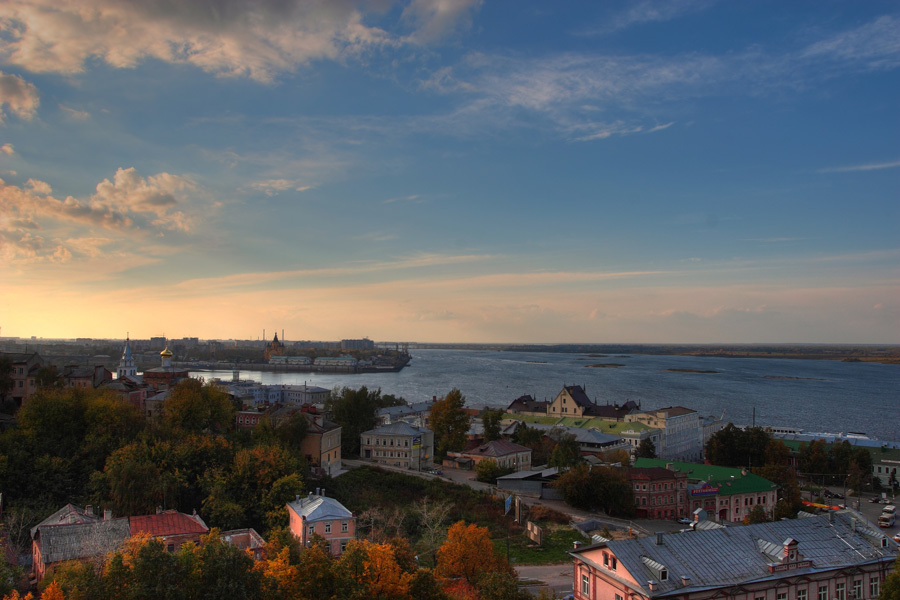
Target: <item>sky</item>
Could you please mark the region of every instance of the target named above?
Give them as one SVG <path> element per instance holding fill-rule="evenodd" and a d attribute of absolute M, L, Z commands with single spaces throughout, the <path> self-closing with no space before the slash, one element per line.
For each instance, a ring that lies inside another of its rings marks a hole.
<path fill-rule="evenodd" d="M 446 0 L 5 0 L 0 3 L 0 335 L 26 337 L 183 337 L 253 339 L 283 331 L 288 341 L 369 337 L 378 341 L 578 343 L 900 343 L 900 6 L 894 1 L 734 1 L 698 0 L 577 2 Z"/>

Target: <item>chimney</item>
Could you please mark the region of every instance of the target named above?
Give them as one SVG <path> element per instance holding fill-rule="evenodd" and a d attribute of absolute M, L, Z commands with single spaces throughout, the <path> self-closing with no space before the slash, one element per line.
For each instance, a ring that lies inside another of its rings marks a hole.
<path fill-rule="evenodd" d="M 110 509 L 104 509 L 103 516 L 103 520 L 106 521 L 112 520 L 113 516 L 112 510 Z"/>
<path fill-rule="evenodd" d="M 85 506 L 84 510 L 84 514 L 87 515 L 93 516 L 93 506 L 89 504 Z"/>
<path fill-rule="evenodd" d="M 656 591 L 658 584 L 655 580 L 649 580 L 648 583 L 648 587 L 650 591 Z"/>
<path fill-rule="evenodd" d="M 851 531 L 856 534 L 857 528 L 857 520 L 855 517 L 850 519 L 851 523 Z"/>
<path fill-rule="evenodd" d="M 326 496 L 325 488 L 321 488 L 321 496 L 324 497 Z"/>
<path fill-rule="evenodd" d="M 574 549 L 577 550 L 581 547 L 582 543 L 583 542 L 578 541 L 574 541 L 573 544 Z"/>
<path fill-rule="evenodd" d="M 683 575 L 682 577 L 681 575 L 681 582 L 683 587 L 687 587 L 690 586 L 691 582 L 691 578 L 687 575 Z"/>
<path fill-rule="evenodd" d="M 667 470 L 674 471 L 674 463 L 668 462 L 670 463 L 666 463 L 666 467 L 665 467 Z"/>
<path fill-rule="evenodd" d="M 301 495 L 297 494 L 295 496 L 295 502 L 299 502 L 300 498 L 300 496 Z"/>
<path fill-rule="evenodd" d="M 320 494 L 320 488 L 316 488 L 315 493 L 316 496 L 319 496 Z"/>
<path fill-rule="evenodd" d="M 656 532 L 656 545 L 664 545 L 664 541 L 663 536 L 664 536 L 664 532 Z"/>

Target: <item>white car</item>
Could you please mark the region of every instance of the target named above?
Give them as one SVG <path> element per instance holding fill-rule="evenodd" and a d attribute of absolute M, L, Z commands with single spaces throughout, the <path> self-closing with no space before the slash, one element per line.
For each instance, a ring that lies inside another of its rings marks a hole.
<path fill-rule="evenodd" d="M 900 544 L 900 533 L 893 535 L 893 540 L 899 544 Z"/>

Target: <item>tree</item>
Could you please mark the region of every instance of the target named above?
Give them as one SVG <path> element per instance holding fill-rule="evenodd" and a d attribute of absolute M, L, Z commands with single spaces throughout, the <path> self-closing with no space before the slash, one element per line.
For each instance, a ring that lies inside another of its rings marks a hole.
<path fill-rule="evenodd" d="M 164 411 L 165 421 L 176 430 L 190 432 L 220 432 L 232 428 L 234 421 L 235 408 L 228 396 L 218 385 L 212 382 L 205 383 L 198 379 L 188 378 L 178 382 L 165 402 Z"/>
<path fill-rule="evenodd" d="M 340 573 L 338 584 L 338 597 L 349 600 L 398 600 L 411 599 L 410 586 L 413 576 L 402 570 L 396 560 L 393 548 L 388 544 L 379 544 L 366 541 L 351 540 L 337 562 L 337 572 Z"/>
<path fill-rule="evenodd" d="M 707 460 L 712 464 L 719 466 L 738 467 L 750 467 L 763 465 L 766 461 L 765 451 L 771 437 L 762 427 L 755 427 L 747 429 L 740 429 L 730 423 L 721 430 L 712 435 L 705 448 Z"/>
<path fill-rule="evenodd" d="M 574 434 L 563 434 L 558 441 L 551 455 L 549 462 L 550 466 L 563 470 L 573 467 L 583 462 L 579 445 Z"/>
<path fill-rule="evenodd" d="M 642 439 L 638 446 L 635 454 L 636 458 L 646 458 L 653 459 L 657 458 L 655 443 L 648 437 L 643 439 Z"/>
<path fill-rule="evenodd" d="M 763 523 L 770 520 L 767 512 L 761 505 L 757 504 L 750 511 L 743 519 L 743 524 L 747 525 Z"/>
<path fill-rule="evenodd" d="M 495 556 L 494 547 L 487 528 L 459 521 L 449 528 L 447 539 L 437 551 L 437 565 L 435 569 L 435 576 L 445 579 L 461 578 L 474 585 L 482 574 L 496 571 L 507 572 L 511 570 L 507 562 Z"/>
<path fill-rule="evenodd" d="M 39 368 L 35 374 L 35 383 L 38 388 L 62 388 L 65 383 L 63 378 L 55 365 L 46 365 Z"/>
<path fill-rule="evenodd" d="M 891 573 L 886 577 L 877 600 L 900 600 L 900 556 L 898 556 Z"/>
<path fill-rule="evenodd" d="M 585 464 L 581 464 L 560 475 L 552 486 L 559 490 L 565 502 L 574 507 L 587 510 L 594 508 L 599 492 L 595 479 L 591 477 L 590 468 Z"/>
<path fill-rule="evenodd" d="M 500 409 L 491 410 L 486 408 L 482 413 L 481 417 L 484 431 L 483 437 L 485 442 L 501 439 L 501 432 L 500 423 L 503 417 L 504 411 Z"/>
<path fill-rule="evenodd" d="M 326 401 L 326 407 L 331 410 L 334 421 L 341 426 L 342 453 L 346 456 L 358 456 L 360 449 L 360 434 L 376 427 L 376 415 L 378 410 L 397 401 L 395 397 L 391 396 L 386 400 L 382 398 L 380 390 L 370 390 L 364 386 L 356 390 L 348 387 L 333 390 Z"/>
<path fill-rule="evenodd" d="M 495 483 L 497 478 L 507 474 L 513 472 L 513 469 L 500 467 L 496 460 L 492 459 L 484 459 L 477 464 L 475 468 L 476 474 L 476 479 L 481 482 L 488 483 Z"/>
<path fill-rule="evenodd" d="M 0 355 L 0 400 L 5 400 L 7 396 L 12 390 L 14 385 L 14 381 L 12 377 L 12 361 L 8 358 Z"/>
<path fill-rule="evenodd" d="M 464 410 L 465 398 L 458 389 L 454 388 L 444 398 L 433 403 L 430 414 L 430 426 L 434 433 L 435 455 L 437 462 L 442 461 L 448 451 L 457 451 L 463 449 L 469 428 L 469 418 Z"/>

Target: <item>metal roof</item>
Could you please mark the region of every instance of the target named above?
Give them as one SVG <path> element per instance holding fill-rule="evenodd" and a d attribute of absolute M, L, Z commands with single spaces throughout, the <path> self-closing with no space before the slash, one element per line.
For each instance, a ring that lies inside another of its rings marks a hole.
<path fill-rule="evenodd" d="M 681 577 L 689 577 L 692 590 L 717 588 L 843 568 L 869 563 L 894 561 L 898 553 L 898 545 L 883 534 L 876 538 L 862 534 L 857 526 L 862 517 L 854 511 L 848 510 L 812 518 L 792 519 L 747 526 L 698 531 L 688 534 L 663 534 L 661 544 L 653 537 L 613 541 L 569 552 L 574 558 L 602 568 L 588 557 L 592 550 L 606 547 L 616 556 L 620 568 L 624 568 L 640 585 L 642 594 L 653 597 L 684 593 Z M 783 549 L 787 537 L 798 541 L 797 551 L 812 565 L 783 572 L 772 572 L 769 567 L 775 562 L 771 554 L 776 549 Z M 646 582 L 658 576 L 647 564 L 648 559 L 667 567 L 670 575 L 666 581 L 659 581 L 652 592 Z M 633 586 L 607 569 L 607 574 L 626 584 Z"/>
<path fill-rule="evenodd" d="M 294 511 L 298 516 L 305 517 L 307 522 L 313 522 L 329 520 L 345 519 L 349 519 L 353 518 L 352 513 L 336 500 L 328 497 L 310 494 L 309 496 L 300 498 L 287 504 L 288 508 Z"/>
<path fill-rule="evenodd" d="M 399 421 L 387 425 L 381 426 L 371 430 L 366 431 L 361 435 L 402 435 L 406 436 L 415 435 L 422 435 L 424 430 L 413 426 L 403 421 Z"/>
<path fill-rule="evenodd" d="M 128 518 L 116 518 L 109 520 L 75 524 L 39 525 L 38 532 L 42 563 L 49 564 L 63 561 L 104 555 L 117 549 L 130 535 Z"/>

